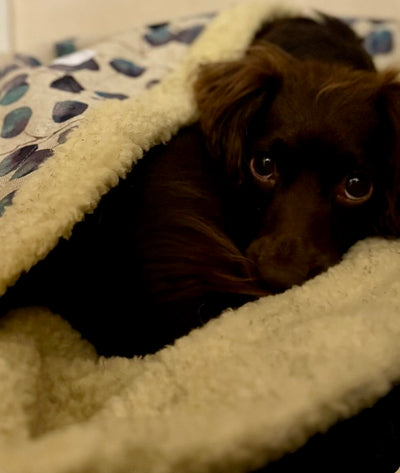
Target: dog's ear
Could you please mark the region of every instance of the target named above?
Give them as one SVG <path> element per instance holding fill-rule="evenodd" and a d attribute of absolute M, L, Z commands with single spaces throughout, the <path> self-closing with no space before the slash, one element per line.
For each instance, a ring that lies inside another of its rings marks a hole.
<path fill-rule="evenodd" d="M 251 47 L 243 58 L 232 62 L 209 64 L 202 67 L 195 85 L 195 94 L 199 111 L 199 118 L 202 129 L 205 134 L 210 151 L 213 156 L 224 161 L 228 174 L 240 181 L 242 176 L 241 165 L 243 159 L 245 142 L 254 123 L 257 112 L 270 104 L 279 89 L 284 71 L 294 59 L 288 54 L 279 48 L 271 44 Z"/>
<path fill-rule="evenodd" d="M 385 198 L 385 209 L 380 222 L 378 230 L 379 234 L 400 237 L 400 82 L 397 72 L 391 71 L 386 74 L 386 83 L 383 87 L 383 94 L 386 112 L 389 116 L 392 137 L 391 142 L 391 147 L 387 170 L 384 184 L 386 189 Z"/>

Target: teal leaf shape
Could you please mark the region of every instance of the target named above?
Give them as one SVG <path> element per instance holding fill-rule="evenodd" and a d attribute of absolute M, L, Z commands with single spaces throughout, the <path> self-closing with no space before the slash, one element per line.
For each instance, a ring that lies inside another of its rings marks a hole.
<path fill-rule="evenodd" d="M 124 100 L 128 98 L 128 96 L 124 94 L 116 93 L 111 93 L 99 91 L 95 91 L 95 94 L 100 97 L 108 99 L 113 99 Z"/>
<path fill-rule="evenodd" d="M 166 44 L 172 40 L 173 36 L 169 28 L 169 23 L 162 23 L 164 24 L 154 25 L 150 26 L 147 33 L 144 36 L 145 40 L 152 46 L 161 46 Z"/>
<path fill-rule="evenodd" d="M 76 42 L 74 38 L 69 38 L 71 39 L 66 39 L 56 43 L 55 48 L 56 56 L 59 57 L 74 53 L 76 50 L 76 46 L 75 42 Z"/>
<path fill-rule="evenodd" d="M 0 201 L 0 217 L 4 214 L 6 207 L 11 205 L 15 194 L 16 194 L 16 190 L 7 195 L 2 199 Z"/>
<path fill-rule="evenodd" d="M 118 72 L 127 76 L 136 78 L 142 75 L 146 70 L 146 69 L 130 61 L 125 59 L 118 58 L 111 61 L 110 62 L 111 67 Z"/>
<path fill-rule="evenodd" d="M 43 150 L 39 150 L 34 153 L 27 159 L 22 164 L 13 175 L 10 179 L 15 179 L 20 178 L 36 170 L 39 166 L 44 161 L 54 154 L 54 151 L 50 149 L 45 149 Z"/>
<path fill-rule="evenodd" d="M 26 74 L 20 74 L 15 77 L 6 83 L 1 89 L 0 96 L 2 96 L 0 101 L 0 105 L 8 105 L 15 102 L 21 98 L 26 92 L 29 88 L 29 86 L 26 82 L 28 75 Z"/>
<path fill-rule="evenodd" d="M 25 146 L 17 150 L 10 154 L 0 162 L 0 177 L 4 176 L 13 171 L 17 168 L 33 153 L 37 150 L 38 146 L 37 144 Z"/>
<path fill-rule="evenodd" d="M 83 113 L 88 107 L 88 105 L 82 102 L 76 101 L 64 101 L 56 103 L 53 109 L 53 115 L 52 113 L 53 120 L 57 123 L 61 123 L 66 121 Z"/>
<path fill-rule="evenodd" d="M 32 111 L 30 107 L 25 106 L 16 109 L 8 113 L 5 118 L 3 124 L 1 134 L 1 138 L 12 138 L 18 135 L 24 131 L 32 115 Z"/>
<path fill-rule="evenodd" d="M 8 105 L 13 103 L 17 101 L 22 97 L 23 97 L 29 88 L 29 84 L 23 84 L 13 89 L 6 93 L 2 99 L 0 101 L 0 105 Z"/>

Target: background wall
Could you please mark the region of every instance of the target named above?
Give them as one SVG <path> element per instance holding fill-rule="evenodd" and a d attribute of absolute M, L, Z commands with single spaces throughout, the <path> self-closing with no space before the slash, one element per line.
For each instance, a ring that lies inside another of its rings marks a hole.
<path fill-rule="evenodd" d="M 130 28 L 135 25 L 161 22 L 172 18 L 217 10 L 239 2 L 248 2 L 253 0 L 177 0 L 0 0 L 0 51 L 13 51 L 38 54 L 42 57 L 51 54 L 51 43 L 72 37 L 78 37 L 89 40 L 95 40 Z M 400 0 L 290 0 L 290 3 L 309 6 L 339 15 L 362 15 L 389 18 L 400 18 Z"/>

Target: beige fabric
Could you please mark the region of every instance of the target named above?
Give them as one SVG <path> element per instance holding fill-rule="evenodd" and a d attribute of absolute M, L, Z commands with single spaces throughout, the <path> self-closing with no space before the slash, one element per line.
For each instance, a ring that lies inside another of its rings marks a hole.
<path fill-rule="evenodd" d="M 105 472 L 178 473 L 248 471 L 300 446 L 314 433 L 358 412 L 385 394 L 400 377 L 400 242 L 372 239 L 356 244 L 342 263 L 299 288 L 249 304 L 236 311 L 228 312 L 154 355 L 142 359 L 100 358 L 63 320 L 44 309 L 24 309 L 11 314 L 0 322 L 0 470 L 9 473 L 101 473 Z M 13 203 L 0 220 L 0 292 L 47 253 L 61 236 L 68 236 L 74 224 L 95 207 L 101 195 L 119 181 L 144 151 L 159 142 L 168 140 L 179 127 L 197 118 L 190 86 L 198 62 L 231 58 L 241 54 L 261 20 L 271 13 L 269 5 L 242 6 L 221 14 L 193 47 L 183 63 L 158 86 L 132 100 L 107 104 L 87 114 L 73 134 L 18 192 Z"/>

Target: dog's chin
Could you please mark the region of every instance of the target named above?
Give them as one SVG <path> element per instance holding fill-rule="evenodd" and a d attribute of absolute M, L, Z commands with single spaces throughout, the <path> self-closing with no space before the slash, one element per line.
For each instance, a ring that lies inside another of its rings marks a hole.
<path fill-rule="evenodd" d="M 290 289 L 295 286 L 298 286 L 304 283 L 308 279 L 301 274 L 288 274 L 284 269 L 280 268 L 271 268 L 270 271 L 264 271 L 261 278 L 260 286 L 273 294 L 277 294 L 282 293 Z"/>

